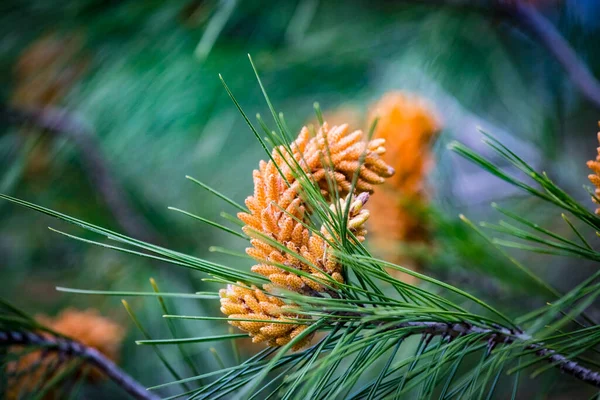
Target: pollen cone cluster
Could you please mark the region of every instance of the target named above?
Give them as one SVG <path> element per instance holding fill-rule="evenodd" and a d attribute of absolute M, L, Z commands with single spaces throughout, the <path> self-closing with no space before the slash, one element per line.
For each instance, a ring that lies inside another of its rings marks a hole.
<path fill-rule="evenodd" d="M 591 182 L 596 187 L 595 192 L 596 197 L 600 197 L 600 146 L 597 149 L 597 155 L 595 160 L 591 160 L 587 162 L 587 166 L 593 171 L 593 174 L 588 175 L 588 178 Z M 598 207 L 595 212 L 600 216 L 600 207 Z M 598 132 L 598 140 L 600 143 L 600 132 Z M 595 197 L 591 199 L 596 203 L 598 203 Z"/>
<path fill-rule="evenodd" d="M 264 164 L 275 163 L 280 169 L 287 182 L 294 182 L 296 177 L 294 160 L 302 169 L 321 189 L 324 195 L 333 195 L 330 191 L 330 181 L 335 182 L 340 196 L 343 197 L 350 193 L 354 174 L 359 171 L 355 189 L 356 193 L 367 192 L 372 193 L 375 185 L 382 183 L 394 174 L 394 170 L 379 157 L 385 152 L 385 139 L 372 140 L 367 142 L 362 131 L 358 130 L 351 131 L 347 124 L 330 127 L 325 122 L 313 137 L 308 128 L 304 127 L 296 140 L 291 146 L 292 154 L 288 153 L 282 146 L 273 150 L 272 157 L 273 161 Z M 270 171 L 265 174 L 262 163 L 259 173 L 262 173 L 264 182 L 270 179 Z"/>
<path fill-rule="evenodd" d="M 394 170 L 380 158 L 385 151 L 383 139 L 366 141 L 362 131 L 350 131 L 347 125 L 329 127 L 325 122 L 314 135 L 305 126 L 288 150 L 283 145 L 274 149 L 269 162 L 261 161 L 258 169 L 253 172 L 254 194 L 245 200 L 249 213 L 239 213 L 238 217 L 246 224 L 242 230 L 251 238 L 251 246 L 245 251 L 259 262 L 251 270 L 268 278 L 271 283 L 262 287 L 268 292 L 278 287 L 308 295 L 319 295 L 338 283 L 343 283 L 342 266 L 328 250 L 330 241 L 340 238 L 324 226 L 319 233 L 309 230 L 310 220 L 302 185 L 312 184 L 332 203 L 337 196 L 343 199 L 338 207 L 331 203 L 331 210 L 345 210 L 346 201 L 350 202 L 347 228 L 359 240 L 363 240 L 366 233 L 364 226 L 369 214 L 363 207 L 376 185 L 383 183 L 385 179 L 393 175 Z M 252 331 L 249 324 L 231 323 L 248 332 L 259 341 L 267 341 L 271 345 L 278 345 L 286 340 L 278 337 L 266 337 L 262 330 L 270 324 L 254 325 Z M 235 304 L 238 309 L 248 307 L 248 303 L 234 302 L 235 290 L 228 290 L 221 293 L 227 304 Z M 295 336 L 303 327 L 284 331 Z M 266 319 L 277 320 L 274 315 L 263 313 Z M 223 307 L 222 311 L 229 316 L 233 315 L 230 309 Z M 357 172 L 356 183 L 353 191 L 352 182 Z M 281 326 L 281 331 L 290 328 Z"/>
<path fill-rule="evenodd" d="M 120 346 L 125 334 L 124 329 L 116 323 L 102 316 L 95 310 L 80 311 L 73 309 L 67 309 L 55 318 L 51 318 L 44 316 L 37 316 L 38 321 L 55 332 L 64 335 L 98 351 L 111 360 L 118 361 Z M 6 370 L 9 376 L 8 381 L 7 399 L 15 399 L 30 395 L 41 388 L 53 378 L 69 367 L 68 359 L 69 355 L 52 352 L 35 351 L 30 352 L 7 365 Z M 103 379 L 101 372 L 95 369 L 90 369 L 85 376 L 90 383 Z M 54 399 L 66 395 L 58 390 L 48 392 L 43 399 Z M 20 346 L 9 349 L 9 353 L 18 354 L 25 350 Z M 82 374 L 86 365 L 83 365 L 76 374 Z M 44 333 L 49 338 L 53 337 L 49 334 Z"/>
<path fill-rule="evenodd" d="M 383 157 L 397 172 L 371 198 L 371 216 L 369 224 L 373 246 L 384 258 L 400 265 L 414 269 L 420 269 L 418 262 L 404 255 L 399 249 L 401 243 L 427 243 L 429 234 L 423 215 L 423 209 L 427 205 L 428 199 L 425 183 L 426 177 L 432 163 L 431 146 L 440 128 L 439 124 L 431 109 L 422 99 L 398 92 L 385 94 L 373 107 L 369 118 L 372 122 L 377 116 L 378 122 L 373 136 L 378 139 L 385 139 L 387 152 Z M 415 282 L 412 278 L 402 274 L 401 279 Z M 399 277 L 397 271 L 389 272 Z"/>
<path fill-rule="evenodd" d="M 239 281 L 236 285 L 228 285 L 226 289 L 221 289 L 219 293 L 221 298 L 221 311 L 232 319 L 229 323 L 250 334 L 254 343 L 266 342 L 271 346 L 282 346 L 288 343 L 306 329 L 307 325 L 303 325 L 292 323 L 302 317 L 294 312 L 294 306 L 287 305 L 279 298 L 268 295 L 263 291 L 254 286 L 250 288 L 243 287 Z M 303 347 L 311 340 L 309 336 L 294 345 L 293 350 L 297 350 Z"/>
<path fill-rule="evenodd" d="M 360 194 L 373 192 L 373 185 L 382 183 L 394 172 L 379 156 L 385 152 L 383 139 L 366 142 L 362 131 L 350 131 L 346 125 L 330 127 L 325 123 L 312 138 L 307 127 L 303 128 L 298 138 L 291 146 L 291 153 L 281 146 L 273 150 L 271 162 L 261 161 L 259 170 L 254 171 L 254 195 L 247 198 L 246 203 L 250 213 L 239 213 L 238 217 L 247 225 L 243 229 L 251 238 L 252 246 L 245 251 L 261 263 L 253 266 L 252 271 L 269 278 L 274 285 L 305 294 L 325 291 L 321 282 L 332 281 L 343 282 L 341 265 L 327 252 L 328 245 L 323 236 L 310 231 L 307 226 L 309 221 L 305 204 L 301 194 L 301 186 L 297 178 L 300 174 L 298 168 L 320 188 L 326 198 L 332 198 L 330 185 L 334 184 L 341 196 L 356 196 L 352 203 L 348 226 L 358 238 L 364 237 L 364 223 L 369 214 L 361 211 L 368 197 Z M 359 170 L 356 186 L 356 194 L 351 194 L 353 174 Z M 296 274 L 294 270 L 302 271 L 307 274 Z M 359 163 L 364 157 L 364 164 Z"/>

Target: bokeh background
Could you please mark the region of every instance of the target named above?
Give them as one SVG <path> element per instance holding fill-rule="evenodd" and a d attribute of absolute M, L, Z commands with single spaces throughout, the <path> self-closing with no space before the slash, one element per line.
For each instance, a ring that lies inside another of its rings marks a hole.
<path fill-rule="evenodd" d="M 493 200 L 559 231 L 569 232 L 559 213 L 525 196 L 448 152 L 446 144 L 455 139 L 485 153 L 478 126 L 500 139 L 538 169 L 545 171 L 576 198 L 594 208 L 583 186 L 587 183 L 585 161 L 596 157 L 598 106 L 585 97 L 544 45 L 513 18 L 481 2 L 403 1 L 195 1 L 3 0 L 0 11 L 0 191 L 163 246 L 241 268 L 250 268 L 250 261 L 209 251 L 212 245 L 242 252 L 245 242 L 166 208 L 171 205 L 228 225 L 219 213 L 236 211 L 184 177 L 188 174 L 240 202 L 252 191 L 251 171 L 266 155 L 223 88 L 220 73 L 249 117 L 259 113 L 270 123 L 269 112 L 246 54 L 251 54 L 271 99 L 293 132 L 316 120 L 312 104 L 317 100 L 327 119 L 341 119 L 357 129 L 367 129 L 367 116 L 374 103 L 388 92 L 398 91 L 423 98 L 441 124 L 427 181 L 431 232 L 427 246 L 399 244 L 424 271 L 470 291 L 513 315 L 543 302 L 537 287 L 514 271 L 511 261 L 457 218 L 462 213 L 473 221 L 500 219 L 490 204 Z M 81 243 L 49 231 L 48 226 L 89 238 L 93 236 L 36 213 L 0 202 L 0 275 L 2 296 L 34 314 L 54 315 L 67 307 L 93 308 L 125 325 L 129 333 L 122 350 L 121 366 L 148 386 L 173 379 L 149 347 L 137 347 L 132 341 L 143 337 L 121 305 L 119 297 L 85 296 L 56 292 L 55 286 L 105 290 L 152 290 L 148 278 L 154 277 L 163 291 L 192 292 L 217 288 L 198 273 Z M 528 2 L 561 33 L 593 75 L 600 76 L 600 54 L 598 48 L 600 4 L 594 0 L 540 0 Z M 571 260 L 505 250 L 559 288 L 571 288 L 595 267 Z M 170 336 L 156 300 L 133 298 L 128 301 L 146 330 L 156 339 Z M 192 357 L 203 372 L 236 362 L 230 345 L 200 344 L 191 347 Z M 172 314 L 218 315 L 218 307 L 211 301 L 180 300 L 167 302 Z M 227 333 L 226 324 L 195 322 L 176 324 L 180 337 Z M 540 380 L 538 385 L 555 385 L 554 398 L 583 395 L 588 392 L 572 381 Z M 123 394 L 110 384 L 85 389 L 87 398 L 117 398 Z M 162 349 L 183 377 L 192 374 L 175 348 Z M 254 349 L 243 341 L 240 350 L 250 355 Z"/>

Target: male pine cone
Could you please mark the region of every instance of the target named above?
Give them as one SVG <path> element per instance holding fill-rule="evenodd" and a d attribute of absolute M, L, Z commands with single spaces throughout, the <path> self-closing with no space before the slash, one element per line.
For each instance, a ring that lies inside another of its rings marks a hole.
<path fill-rule="evenodd" d="M 295 307 L 285 304 L 281 299 L 269 295 L 255 286 L 249 288 L 243 287 L 239 281 L 236 285 L 229 284 L 226 289 L 221 289 L 219 293 L 221 298 L 221 311 L 232 319 L 228 322 L 234 326 L 249 333 L 254 343 L 266 342 L 271 346 L 282 346 L 288 343 L 303 331 L 308 326 L 294 323 L 301 316 L 293 312 Z M 302 348 L 310 341 L 310 336 L 293 345 L 293 351 Z M 264 322 L 268 320 L 274 322 Z"/>
<path fill-rule="evenodd" d="M 251 270 L 268 278 L 272 283 L 263 286 L 267 293 L 277 287 L 308 295 L 319 295 L 335 284 L 344 282 L 342 266 L 328 250 L 332 241 L 339 239 L 337 233 L 332 234 L 325 226 L 318 232 L 309 230 L 310 220 L 303 185 L 312 184 L 331 205 L 331 210 L 345 210 L 346 199 L 350 201 L 347 225 L 349 231 L 360 241 L 364 240 L 364 224 L 370 214 L 363 207 L 375 186 L 384 182 L 386 178 L 392 176 L 395 171 L 379 157 L 385 152 L 383 139 L 366 141 L 362 130 L 350 131 L 347 124 L 330 128 L 325 122 L 314 135 L 305 126 L 288 150 L 283 146 L 276 147 L 272 152 L 270 162 L 261 161 L 258 170 L 253 171 L 254 194 L 245 200 L 249 213 L 242 212 L 237 215 L 246 225 L 242 229 L 251 239 L 252 246 L 245 251 L 259 262 Z M 267 341 L 271 345 L 283 345 L 302 331 L 307 325 L 277 324 L 277 320 L 293 318 L 293 314 L 272 314 L 261 308 L 254 307 L 254 301 L 264 296 L 258 304 L 265 308 L 267 303 L 283 307 L 281 300 L 267 295 L 259 289 L 253 288 L 253 295 L 230 288 L 221 291 L 222 312 L 232 318 L 273 320 L 273 323 L 260 322 L 230 321 L 231 324 L 249 333 L 255 342 Z"/>

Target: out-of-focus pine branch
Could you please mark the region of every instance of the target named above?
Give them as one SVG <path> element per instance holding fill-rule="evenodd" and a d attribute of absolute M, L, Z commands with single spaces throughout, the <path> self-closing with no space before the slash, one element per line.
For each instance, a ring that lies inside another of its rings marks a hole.
<path fill-rule="evenodd" d="M 28 314 L 0 298 L 0 350 L 0 370 L 6 379 L 5 387 L 0 389 L 7 398 L 19 398 L 32 395 L 43 396 L 50 393 L 67 395 L 73 388 L 73 384 L 86 378 L 93 382 L 107 377 L 133 398 L 140 400 L 154 400 L 158 398 L 115 364 L 111 359 L 116 357 L 115 343 L 121 340 L 121 328 L 111 321 L 102 317 L 91 311 L 83 312 L 68 310 L 54 321 L 43 317 L 32 318 Z M 70 331 L 72 335 L 81 336 L 87 343 L 98 342 L 93 346 L 65 335 L 55 330 Z"/>
<path fill-rule="evenodd" d="M 543 16 L 535 6 L 526 1 L 518 0 L 491 0 L 482 2 L 471 0 L 411 0 L 414 2 L 437 6 L 446 6 L 464 9 L 469 12 L 475 12 L 495 18 L 499 18 L 513 23 L 527 33 L 547 50 L 550 55 L 559 63 L 569 78 L 583 96 L 596 107 L 600 109 L 600 83 L 593 75 L 585 63 L 554 25 Z"/>
<path fill-rule="evenodd" d="M 31 125 L 45 132 L 67 139 L 76 147 L 82 160 L 92 185 L 98 192 L 119 225 L 130 235 L 152 243 L 159 243 L 160 239 L 157 233 L 131 205 L 122 189 L 111 173 L 109 165 L 102 153 L 95 137 L 93 128 L 81 118 L 67 110 L 53 107 L 31 107 L 27 108 L 3 105 L 0 108 L 0 119 L 6 123 L 18 125 Z"/>
<path fill-rule="evenodd" d="M 22 347 L 36 347 L 41 348 L 47 353 L 56 353 L 59 357 L 80 359 L 85 363 L 97 369 L 125 391 L 133 398 L 140 400 L 156 400 L 160 398 L 147 390 L 146 388 L 122 370 L 113 362 L 107 358 L 101 353 L 95 349 L 84 345 L 74 340 L 62 337 L 55 337 L 25 330 L 24 331 L 16 330 L 12 331 L 8 330 L 0 330 L 0 347 L 7 347 L 17 346 Z"/>

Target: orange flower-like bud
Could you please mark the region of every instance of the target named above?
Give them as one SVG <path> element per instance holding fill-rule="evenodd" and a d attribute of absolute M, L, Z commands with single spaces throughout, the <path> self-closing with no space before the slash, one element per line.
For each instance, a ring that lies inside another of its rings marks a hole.
<path fill-rule="evenodd" d="M 44 316 L 37 316 L 39 322 L 54 331 L 95 349 L 111 360 L 117 361 L 119 357 L 120 346 L 125 334 L 124 329 L 116 323 L 102 316 L 95 310 L 90 309 L 85 311 L 81 311 L 73 309 L 67 309 L 54 319 Z M 41 387 L 66 369 L 70 364 L 58 361 L 70 355 L 53 352 L 33 351 L 6 366 L 10 377 L 8 382 L 7 399 L 15 399 L 34 390 Z M 104 378 L 101 372 L 92 368 L 86 375 L 86 379 L 92 382 Z M 54 391 L 50 391 L 45 398 L 52 399 L 57 397 Z M 23 351 L 19 345 L 8 351 L 16 353 Z M 77 373 L 82 373 L 85 366 L 84 364 Z M 43 333 L 45 337 L 52 338 L 51 334 Z"/>
<path fill-rule="evenodd" d="M 364 224 L 370 214 L 363 207 L 375 185 L 383 183 L 387 177 L 392 176 L 395 171 L 380 158 L 385 151 L 383 138 L 366 142 L 362 131 L 350 131 L 347 124 L 330 128 L 325 122 L 313 136 L 305 126 L 289 148 L 281 146 L 274 149 L 269 162 L 261 161 L 258 170 L 253 171 L 254 194 L 245 200 L 249 212 L 242 212 L 237 215 L 246 225 L 242 229 L 251 239 L 252 247 L 246 249 L 247 254 L 261 262 L 252 267 L 252 271 L 268 278 L 272 283 L 262 286 L 267 292 L 279 286 L 299 293 L 311 295 L 327 291 L 325 284 L 343 283 L 342 266 L 328 250 L 332 242 L 340 238 L 323 225 L 320 232 L 311 231 L 308 227 L 310 221 L 302 191 L 301 181 L 307 179 L 319 188 L 325 199 L 331 201 L 338 196 L 351 196 L 330 207 L 334 214 L 341 210 L 345 211 L 346 201 L 350 201 L 347 229 L 361 242 L 366 234 Z M 306 325 L 281 323 L 297 317 L 291 307 L 257 288 L 246 289 L 231 285 L 221 291 L 221 311 L 233 319 L 250 319 L 254 321 L 230 321 L 230 324 L 248 332 L 255 342 L 266 342 L 273 347 L 287 343 L 305 329 Z M 309 342 L 308 338 L 302 341 L 301 346 Z"/>
<path fill-rule="evenodd" d="M 432 163 L 431 144 L 439 132 L 440 126 L 429 105 L 419 98 L 397 92 L 387 94 L 373 106 L 370 117 L 371 122 L 378 117 L 378 121 L 373 137 L 385 139 L 387 152 L 381 157 L 392 166 L 396 172 L 371 199 L 371 216 L 369 226 L 375 249 L 390 261 L 407 267 L 418 268 L 418 263 L 402 255 L 398 248 L 398 242 L 427 243 L 428 231 L 422 216 L 422 210 L 428 201 L 425 186 L 425 179 Z M 412 280 L 403 275 L 403 279 Z"/>
<path fill-rule="evenodd" d="M 254 185 L 254 195 L 247 198 L 246 203 L 250 213 L 239 213 L 238 217 L 247 225 L 242 229 L 251 239 L 252 246 L 246 250 L 249 255 L 261 262 L 253 267 L 252 271 L 268 277 L 274 285 L 301 293 L 309 294 L 313 291 L 322 292 L 325 288 L 318 281 L 331 281 L 323 274 L 328 274 L 334 281 L 343 282 L 341 267 L 327 251 L 328 243 L 321 235 L 313 233 L 307 228 L 308 218 L 304 201 L 300 195 L 301 187 L 297 177 L 299 173 L 298 168 L 321 189 L 326 198 L 334 197 L 329 191 L 331 182 L 335 182 L 339 194 L 347 195 L 352 188 L 353 174 L 359 172 L 355 190 L 358 194 L 352 204 L 348 227 L 360 240 L 365 239 L 363 224 L 369 213 L 361 208 L 369 195 L 359 194 L 372 192 L 373 185 L 381 183 L 394 172 L 379 156 L 385 152 L 382 139 L 366 142 L 362 131 L 349 131 L 347 125 L 335 126 L 330 130 L 326 122 L 312 138 L 307 127 L 303 128 L 298 138 L 291 144 L 291 153 L 282 146 L 273 150 L 271 162 L 260 161 L 259 170 L 253 171 Z M 299 275 L 277 266 L 282 265 L 310 274 L 311 277 Z"/>
<path fill-rule="evenodd" d="M 386 140 L 386 154 L 381 157 L 397 171 L 387 182 L 387 187 L 395 187 L 398 191 L 412 195 L 423 194 L 424 178 L 431 165 L 431 145 L 440 129 L 440 125 L 431 108 L 423 99 L 398 92 L 394 92 L 384 95 L 373 107 L 368 120 L 372 121 L 378 117 L 377 125 L 373 137 Z"/>
<path fill-rule="evenodd" d="M 309 173 L 326 194 L 332 195 L 329 180 L 336 183 L 340 197 L 344 197 L 350 192 L 354 175 L 358 171 L 358 177 L 355 189 L 357 193 L 367 192 L 372 193 L 375 185 L 382 183 L 394 174 L 394 169 L 380 158 L 385 152 L 385 139 L 377 139 L 367 142 L 361 130 L 350 131 L 347 124 L 334 126 L 330 129 L 326 122 L 319 129 L 314 137 L 311 137 L 309 130 L 305 126 L 301 131 L 299 137 L 294 143 L 294 156 L 299 162 L 305 172 Z M 293 178 L 293 174 L 286 164 L 283 169 L 287 179 Z"/>
<path fill-rule="evenodd" d="M 302 316 L 294 312 L 294 306 L 287 305 L 279 298 L 268 295 L 263 291 L 254 286 L 250 288 L 243 287 L 239 281 L 237 285 L 228 285 L 226 289 L 221 289 L 219 293 L 221 298 L 221 311 L 230 317 L 229 324 L 249 333 L 254 343 L 266 342 L 271 346 L 282 346 L 288 343 L 306 329 L 307 325 L 293 323 Z M 312 338 L 308 336 L 292 347 L 294 351 L 303 348 Z"/>
<path fill-rule="evenodd" d="M 596 187 L 595 192 L 596 197 L 600 197 L 600 146 L 597 149 L 597 155 L 595 160 L 591 160 L 587 162 L 588 168 L 592 170 L 593 174 L 588 175 L 588 178 L 592 184 Z M 598 207 L 595 212 L 600 216 L 600 207 Z M 592 200 L 596 203 L 598 203 L 597 199 L 592 196 Z M 598 132 L 598 140 L 600 143 L 600 132 Z"/>
<path fill-rule="evenodd" d="M 319 282 L 329 282 L 329 284 L 344 281 L 342 274 L 342 267 L 328 250 L 329 242 L 340 239 L 336 236 L 335 240 L 327 228 L 323 226 L 320 231 L 321 235 L 310 233 L 306 244 L 303 237 L 297 242 L 291 240 L 284 243 L 289 251 L 285 252 L 279 251 L 259 238 L 252 238 L 251 243 L 255 246 L 247 252 L 264 263 L 253 266 L 252 271 L 269 278 L 274 285 L 301 293 L 310 293 L 310 291 L 323 292 L 326 288 Z M 370 214 L 363 207 L 369 197 L 367 192 L 354 197 L 350 206 L 347 227 L 356 237 L 359 241 L 363 241 L 366 233 L 364 224 Z M 310 277 L 297 274 L 279 267 L 278 265 L 283 265 L 310 274 Z M 338 210 L 345 211 L 346 200 L 340 199 L 338 208 L 333 205 L 329 206 L 334 213 Z M 301 226 L 303 234 L 309 230 L 299 223 L 295 226 Z M 334 281 L 332 282 L 325 274 L 329 275 Z M 300 248 L 295 244 L 301 241 Z M 246 230 L 251 236 L 252 230 Z"/>
<path fill-rule="evenodd" d="M 301 293 L 321 292 L 325 288 L 317 281 L 328 281 L 325 273 L 338 282 L 343 282 L 341 267 L 327 251 L 328 242 L 320 235 L 312 233 L 306 226 L 308 222 L 304 202 L 300 195 L 300 182 L 296 179 L 299 172 L 294 167 L 300 166 L 303 172 L 319 186 L 327 198 L 334 197 L 329 194 L 331 181 L 335 182 L 339 193 L 347 195 L 352 188 L 353 173 L 359 172 L 356 187 L 358 193 L 372 193 L 373 185 L 381 183 L 394 172 L 379 156 L 384 153 L 383 140 L 365 141 L 362 131 L 349 132 L 347 125 L 335 126 L 331 130 L 325 122 L 313 138 L 307 128 L 303 128 L 297 140 L 291 144 L 291 154 L 282 146 L 273 150 L 271 162 L 260 161 L 260 169 L 254 171 L 254 195 L 247 198 L 246 203 L 250 213 L 239 213 L 238 217 L 247 225 L 242 229 L 251 239 L 252 246 L 245 251 L 261 263 L 252 267 L 252 271 L 269 278 L 274 285 Z M 352 205 L 347 227 L 361 240 L 365 239 L 363 224 L 370 214 L 361 208 L 369 195 L 358 194 Z M 278 264 L 309 273 L 311 277 L 299 275 L 277 267 Z"/>

